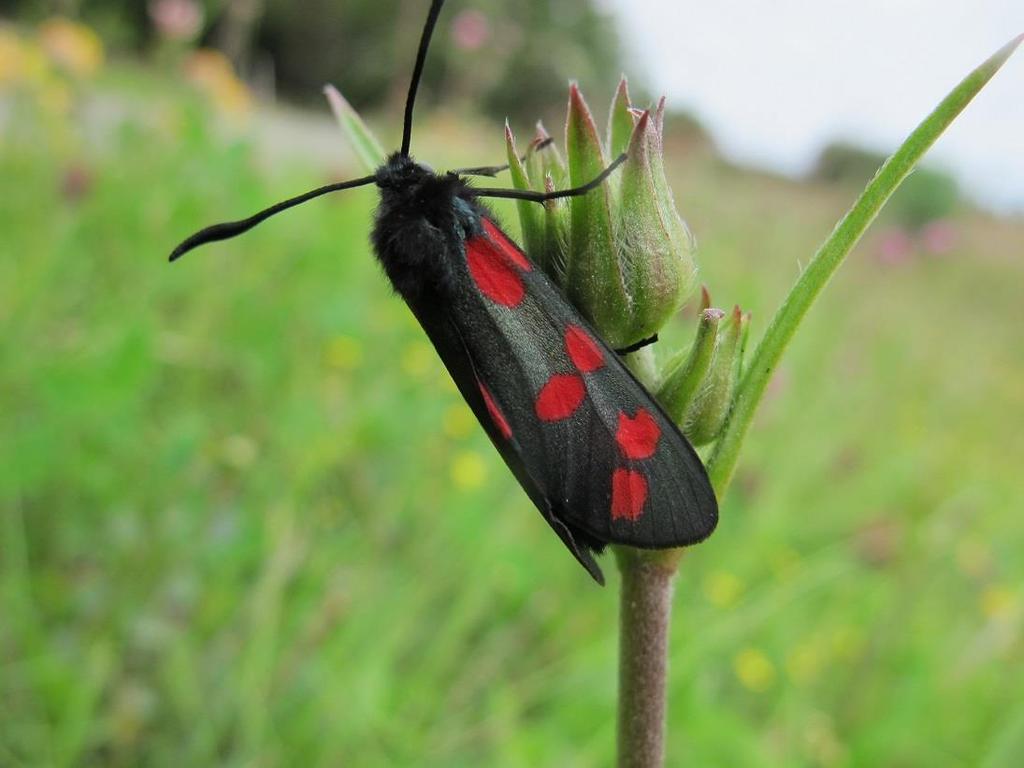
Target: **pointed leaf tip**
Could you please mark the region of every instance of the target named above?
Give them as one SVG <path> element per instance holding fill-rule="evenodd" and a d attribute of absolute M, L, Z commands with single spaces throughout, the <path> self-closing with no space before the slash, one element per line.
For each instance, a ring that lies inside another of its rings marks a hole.
<path fill-rule="evenodd" d="M 631 104 L 628 88 L 628 82 L 626 76 L 623 74 L 617 87 L 615 95 L 615 101 L 621 101 L 627 105 Z"/>
<path fill-rule="evenodd" d="M 544 257 L 544 223 L 542 211 L 528 201 L 520 200 L 516 203 L 520 220 L 524 245 L 529 256 L 542 267 L 546 268 Z M 513 188 L 520 190 L 531 190 L 530 175 L 518 154 L 512 129 L 506 119 L 505 134 L 507 161 Z"/>
<path fill-rule="evenodd" d="M 616 91 L 610 109 L 606 140 L 610 155 L 614 158 L 625 151 L 629 143 L 636 117 L 631 105 L 626 78 L 623 74 Z"/>
<path fill-rule="evenodd" d="M 615 95 L 612 101 L 612 110 L 619 104 L 624 104 L 628 106 L 633 103 L 630 99 L 630 87 L 624 74 L 622 80 L 618 81 L 618 84 L 615 88 Z"/>
<path fill-rule="evenodd" d="M 646 154 L 647 146 L 645 139 L 645 135 L 650 118 L 650 112 L 646 109 L 637 114 L 634 127 L 628 145 L 628 154 L 637 160 L 641 160 Z"/>
<path fill-rule="evenodd" d="M 605 167 L 603 150 L 591 111 L 575 81 L 570 87 L 569 106 L 566 124 L 566 137 L 567 151 L 569 155 L 570 177 L 574 185 L 585 183 L 599 174 Z"/>
<path fill-rule="evenodd" d="M 586 107 L 586 105 L 579 87 L 577 81 L 570 81 L 569 92 L 569 96 L 570 104 L 577 107 Z"/>
<path fill-rule="evenodd" d="M 338 90 L 332 84 L 326 84 L 323 88 L 323 92 L 340 127 L 351 143 L 357 157 L 368 171 L 374 171 L 384 162 L 385 153 L 380 143 L 356 111 Z"/>
<path fill-rule="evenodd" d="M 1024 41 L 1024 33 L 1021 33 L 1012 39 L 997 51 L 979 67 L 979 70 L 986 70 L 992 74 L 999 70 Z"/>

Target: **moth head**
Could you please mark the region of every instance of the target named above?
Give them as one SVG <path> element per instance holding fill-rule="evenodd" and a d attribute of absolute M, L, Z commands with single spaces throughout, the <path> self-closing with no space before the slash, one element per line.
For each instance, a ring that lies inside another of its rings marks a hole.
<path fill-rule="evenodd" d="M 429 166 L 418 163 L 409 156 L 395 151 L 376 172 L 376 184 L 383 191 L 408 190 L 418 190 L 427 179 L 436 176 Z"/>

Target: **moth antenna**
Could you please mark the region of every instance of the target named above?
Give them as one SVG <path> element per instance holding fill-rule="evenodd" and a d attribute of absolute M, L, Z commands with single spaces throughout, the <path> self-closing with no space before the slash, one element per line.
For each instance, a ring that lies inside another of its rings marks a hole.
<path fill-rule="evenodd" d="M 211 225 L 195 233 L 177 246 L 169 256 L 169 261 L 173 262 L 188 252 L 204 244 L 229 239 L 242 234 L 269 218 L 283 211 L 325 194 L 370 184 L 377 180 L 375 174 L 357 179 L 329 184 L 275 204 L 245 219 Z"/>
<path fill-rule="evenodd" d="M 429 46 L 434 29 L 445 0 L 432 0 L 430 8 L 420 41 L 405 108 L 403 139 L 400 154 L 408 157 L 410 148 L 414 106 L 419 84 L 421 79 Z"/>
<path fill-rule="evenodd" d="M 593 190 L 606 180 L 616 168 L 626 160 L 626 153 L 622 153 L 606 168 L 597 177 L 583 185 L 573 188 L 548 192 L 538 192 L 527 190 L 505 189 L 489 189 L 483 188 L 470 190 L 471 196 L 513 199 L 542 203 L 552 199 L 577 196 L 585 194 Z"/>

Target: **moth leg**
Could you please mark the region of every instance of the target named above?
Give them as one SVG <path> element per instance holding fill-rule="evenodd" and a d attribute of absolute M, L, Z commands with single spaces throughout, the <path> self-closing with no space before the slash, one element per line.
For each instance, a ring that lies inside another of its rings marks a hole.
<path fill-rule="evenodd" d="M 523 200 L 540 203 L 554 199 L 584 195 L 601 185 L 626 159 L 626 153 L 622 153 L 596 177 L 583 185 L 573 188 L 548 192 L 539 192 L 531 190 L 478 188 L 469 190 L 469 194 L 475 197 L 486 197 Z"/>
<path fill-rule="evenodd" d="M 624 348 L 614 350 L 618 355 L 623 356 L 627 354 L 635 352 L 660 340 L 657 333 L 649 337 Z"/>
<path fill-rule="evenodd" d="M 482 176 L 493 177 L 500 173 L 509 169 L 509 164 L 503 164 L 501 165 L 471 167 L 467 168 L 455 169 L 448 173 L 461 176 Z M 533 143 L 525 153 L 520 156 L 520 162 L 526 162 L 534 152 L 544 149 L 552 144 L 553 138 L 549 137 L 537 142 Z"/>

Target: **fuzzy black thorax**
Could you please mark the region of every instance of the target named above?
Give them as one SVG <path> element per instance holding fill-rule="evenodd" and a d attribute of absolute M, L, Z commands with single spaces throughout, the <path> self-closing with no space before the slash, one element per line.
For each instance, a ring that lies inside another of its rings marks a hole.
<path fill-rule="evenodd" d="M 480 207 L 472 198 L 468 185 L 455 173 L 438 174 L 428 167 L 417 163 L 406 155 L 394 153 L 376 173 L 376 182 L 381 194 L 371 238 L 375 252 L 395 290 L 405 298 L 418 295 L 424 291 L 450 284 L 454 260 L 464 256 L 464 241 L 480 231 Z"/>

